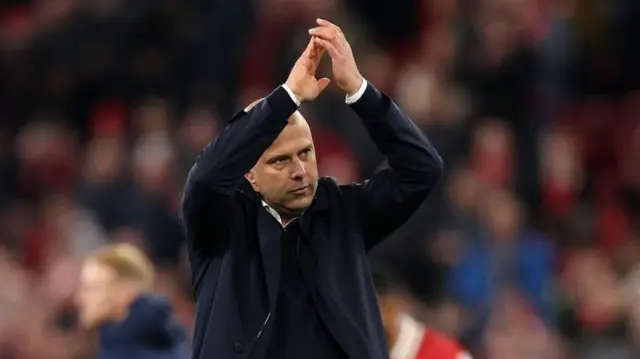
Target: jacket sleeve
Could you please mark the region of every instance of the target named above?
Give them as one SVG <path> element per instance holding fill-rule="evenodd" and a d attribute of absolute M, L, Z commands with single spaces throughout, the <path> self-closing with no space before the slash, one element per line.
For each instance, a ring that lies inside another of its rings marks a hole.
<path fill-rule="evenodd" d="M 376 174 L 371 178 L 361 183 L 350 185 L 365 240 L 366 250 L 370 249 L 393 232 L 409 219 L 424 201 L 442 173 L 443 165 L 442 159 L 430 142 L 421 131 L 398 107 L 389 97 L 383 94 L 369 83 L 361 97 L 350 106 L 361 118 L 371 138 L 387 160 L 388 168 Z"/>
<path fill-rule="evenodd" d="M 296 111 L 298 106 L 281 85 L 251 110 L 239 112 L 213 141 L 207 145 L 197 158 L 188 175 L 184 190 L 181 207 L 181 215 L 189 249 L 192 254 L 211 255 L 225 249 L 229 238 L 229 223 L 236 204 L 233 200 L 239 182 L 254 165 L 262 154 L 273 142 L 286 125 L 290 116 Z"/>

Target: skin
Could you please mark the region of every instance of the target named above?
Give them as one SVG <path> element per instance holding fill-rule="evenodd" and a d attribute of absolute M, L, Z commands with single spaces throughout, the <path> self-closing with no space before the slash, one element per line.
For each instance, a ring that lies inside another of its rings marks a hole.
<path fill-rule="evenodd" d="M 298 111 L 289 120 L 288 124 L 271 146 L 266 150 L 257 163 L 245 176 L 255 191 L 259 193 L 265 202 L 279 213 L 285 224 L 301 214 L 311 205 L 317 188 L 318 174 L 314 145 L 309 125 Z M 333 76 L 338 86 L 349 95 L 356 93 L 364 81 L 358 70 L 349 44 L 339 27 L 324 19 L 317 19 L 317 27 L 309 30 L 311 37 L 308 46 L 294 65 L 285 83 L 300 102 L 313 101 L 326 89 L 330 82 L 328 78 L 316 79 L 316 72 L 324 54 L 328 53 L 332 61 Z M 253 108 L 258 100 L 246 109 Z"/>
<path fill-rule="evenodd" d="M 78 305 L 80 317 L 80 322 L 85 329 L 93 329 L 108 322 L 120 321 L 126 317 L 129 305 L 140 293 L 132 283 L 117 278 L 116 274 L 112 269 L 101 264 L 95 261 L 89 260 L 84 265 L 81 271 L 79 287 L 76 297 L 76 301 Z"/>
<path fill-rule="evenodd" d="M 300 215 L 312 202 L 317 188 L 318 172 L 314 145 L 310 128 L 307 122 L 297 111 L 289 120 L 287 125 L 270 147 L 266 150 L 246 177 L 256 192 L 260 193 L 264 201 L 278 212 L 285 223 Z"/>

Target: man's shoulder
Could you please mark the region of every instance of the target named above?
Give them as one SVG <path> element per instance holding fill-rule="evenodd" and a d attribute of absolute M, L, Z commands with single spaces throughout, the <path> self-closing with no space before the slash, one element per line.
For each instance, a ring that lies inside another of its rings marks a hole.
<path fill-rule="evenodd" d="M 318 192 L 323 196 L 330 198 L 332 203 L 338 202 L 342 203 L 343 200 L 351 198 L 351 196 L 358 185 L 357 183 L 344 184 L 340 184 L 336 178 L 330 177 L 321 177 L 318 181 Z"/>
<path fill-rule="evenodd" d="M 319 178 L 318 182 L 318 186 L 320 187 L 333 188 L 337 189 L 340 187 L 336 178 L 324 176 Z"/>

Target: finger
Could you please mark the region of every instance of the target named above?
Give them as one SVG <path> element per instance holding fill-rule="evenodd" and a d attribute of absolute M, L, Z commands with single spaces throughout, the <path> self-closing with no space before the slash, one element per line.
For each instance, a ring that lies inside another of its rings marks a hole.
<path fill-rule="evenodd" d="M 309 34 L 312 36 L 318 37 L 325 40 L 333 42 L 337 40 L 338 35 L 336 31 L 333 29 L 329 27 L 317 27 L 309 30 Z"/>
<path fill-rule="evenodd" d="M 319 93 L 321 93 L 327 88 L 330 83 L 330 80 L 327 78 L 322 78 L 317 82 Z"/>
<path fill-rule="evenodd" d="M 317 24 L 321 26 L 327 26 L 335 28 L 338 28 L 337 25 L 336 25 L 329 21 L 321 18 L 317 18 L 316 21 Z"/>
<path fill-rule="evenodd" d="M 332 23 L 327 20 L 321 18 L 317 18 L 316 21 L 317 24 L 321 26 L 329 26 L 333 25 Z"/>
<path fill-rule="evenodd" d="M 321 46 L 312 38 L 311 41 L 314 47 L 314 55 L 311 59 L 310 68 L 311 71 L 315 72 L 317 69 L 319 65 L 326 50 Z"/>
<path fill-rule="evenodd" d="M 315 56 L 315 54 L 317 46 L 313 40 L 311 38 L 308 44 L 303 53 L 303 55 L 305 55 L 311 58 L 311 57 Z"/>
<path fill-rule="evenodd" d="M 317 54 L 317 50 L 319 46 L 311 39 L 308 44 L 303 53 L 302 53 L 296 63 L 310 71 L 314 67 L 313 63 Z"/>
<path fill-rule="evenodd" d="M 328 27 L 334 29 L 338 34 L 342 34 L 340 27 L 333 23 L 327 20 L 320 18 L 319 17 L 316 21 L 318 25 L 325 27 Z"/>
<path fill-rule="evenodd" d="M 315 37 L 314 41 L 327 51 L 332 58 L 332 59 L 336 60 L 341 58 L 342 56 L 341 55 L 335 46 L 328 41 L 321 38 L 320 38 Z"/>

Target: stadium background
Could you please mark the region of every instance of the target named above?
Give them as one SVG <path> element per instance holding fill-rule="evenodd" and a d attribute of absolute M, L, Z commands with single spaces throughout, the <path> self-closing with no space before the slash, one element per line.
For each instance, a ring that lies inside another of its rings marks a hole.
<path fill-rule="evenodd" d="M 158 291 L 172 297 L 181 320 L 191 328 L 193 316 L 178 210 L 184 176 L 197 152 L 218 132 L 225 118 L 281 82 L 307 39 L 306 31 L 320 15 L 343 26 L 364 76 L 390 94 L 425 131 L 446 160 L 446 177 L 417 215 L 373 255 L 398 272 L 406 285 L 407 301 L 421 320 L 464 341 L 478 358 L 637 358 L 640 352 L 640 217 L 640 94 L 638 90 L 640 2 L 629 0 L 396 0 L 392 2 L 349 0 L 4 0 L 0 6 L 0 359 L 49 359 L 90 358 L 94 340 L 74 327 L 72 297 L 82 257 L 106 242 L 127 241 L 139 244 L 151 254 L 159 268 Z M 313 125 L 322 173 L 346 182 L 363 179 L 380 167 L 381 158 L 338 92 L 333 92 L 302 109 Z"/>

